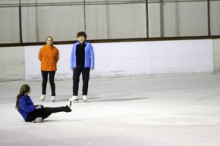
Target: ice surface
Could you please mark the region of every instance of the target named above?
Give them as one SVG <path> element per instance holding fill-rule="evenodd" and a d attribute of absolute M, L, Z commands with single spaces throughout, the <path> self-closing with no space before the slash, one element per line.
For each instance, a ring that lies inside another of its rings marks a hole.
<path fill-rule="evenodd" d="M 182 76 L 152 77 L 142 75 L 140 76 L 113 77 L 91 78 L 89 88 L 88 103 L 83 103 L 80 99 L 80 103 L 74 103 L 72 113 L 58 113 L 52 115 L 42 123 L 26 123 L 15 109 L 15 98 L 22 84 L 27 83 L 31 86 L 32 91 L 30 95 L 35 103 L 41 103 L 39 99 L 41 91 L 41 81 L 28 81 L 0 82 L 0 146 L 13 146 L 17 145 L 28 146 L 220 146 L 220 75 L 204 75 Z M 47 89 L 48 92 L 46 101 L 42 103 L 45 106 L 59 106 L 66 105 L 68 100 L 72 95 L 72 79 L 56 81 L 57 99 L 55 103 L 50 102 L 50 88 L 49 83 Z"/>

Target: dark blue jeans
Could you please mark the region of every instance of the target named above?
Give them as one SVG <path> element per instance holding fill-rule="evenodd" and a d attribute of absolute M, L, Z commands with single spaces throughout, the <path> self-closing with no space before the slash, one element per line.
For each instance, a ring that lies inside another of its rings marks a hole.
<path fill-rule="evenodd" d="M 82 73 L 82 77 L 83 83 L 82 91 L 83 95 L 87 95 L 88 90 L 88 86 L 90 75 L 90 68 L 86 68 L 82 66 L 79 65 L 77 68 L 74 68 L 73 75 L 73 95 L 77 96 L 78 94 L 79 85 L 80 77 L 81 73 Z"/>

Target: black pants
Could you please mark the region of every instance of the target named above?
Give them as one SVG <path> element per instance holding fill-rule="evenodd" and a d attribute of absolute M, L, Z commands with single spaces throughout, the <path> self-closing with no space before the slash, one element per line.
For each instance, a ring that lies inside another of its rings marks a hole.
<path fill-rule="evenodd" d="M 83 95 L 87 95 L 88 89 L 88 85 L 90 74 L 90 68 L 86 68 L 82 66 L 78 66 L 77 68 L 74 68 L 73 75 L 73 95 L 76 95 L 74 96 L 78 95 L 79 84 L 80 78 L 80 74 L 82 73 L 83 84 L 83 88 L 82 89 Z"/>
<path fill-rule="evenodd" d="M 50 116 L 52 113 L 63 112 L 65 111 L 65 107 L 44 107 L 42 108 L 36 109 L 30 113 L 28 115 L 26 119 L 24 120 L 27 122 L 31 122 L 37 118 L 38 117 L 42 117 L 40 118 L 44 119 Z"/>
<path fill-rule="evenodd" d="M 42 75 L 42 80 L 43 78 L 42 85 L 42 94 L 46 95 L 46 85 L 47 87 L 48 73 L 49 75 L 49 80 L 51 88 L 51 96 L 55 96 L 56 95 L 55 90 L 55 85 L 54 81 L 55 71 L 41 71 Z"/>

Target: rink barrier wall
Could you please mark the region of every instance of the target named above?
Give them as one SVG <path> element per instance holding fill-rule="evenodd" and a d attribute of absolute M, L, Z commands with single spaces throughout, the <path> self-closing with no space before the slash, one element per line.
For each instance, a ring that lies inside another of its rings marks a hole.
<path fill-rule="evenodd" d="M 214 39 L 213 44 L 213 52 L 214 56 L 213 57 L 213 64 L 214 62 L 213 67 L 214 73 L 220 73 L 220 39 Z"/>
<path fill-rule="evenodd" d="M 96 61 L 96 66 L 95 70 L 91 72 L 91 77 L 108 76 L 138 75 L 143 74 L 150 75 L 165 74 L 169 74 L 171 75 L 178 74 L 213 73 L 220 73 L 220 39 L 202 39 L 200 40 L 195 40 L 153 41 L 124 42 L 100 43 L 93 43 Z M 0 47 L 0 81 L 17 80 L 37 80 L 41 79 L 40 68 L 40 63 L 37 57 L 39 49 L 42 45 L 32 46 L 4 47 Z M 56 75 L 56 79 L 61 79 L 72 78 L 72 72 L 69 67 L 70 56 L 72 44 L 60 44 L 55 46 L 60 50 L 60 58 Z"/>
<path fill-rule="evenodd" d="M 0 47 L 0 81 L 4 81 L 19 80 L 24 80 L 25 78 L 25 68 L 24 51 L 24 47 L 20 46 L 16 47 Z"/>

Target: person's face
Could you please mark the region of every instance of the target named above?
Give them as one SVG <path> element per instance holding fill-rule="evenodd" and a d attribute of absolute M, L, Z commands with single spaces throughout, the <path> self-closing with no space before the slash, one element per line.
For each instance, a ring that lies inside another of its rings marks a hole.
<path fill-rule="evenodd" d="M 47 45 L 51 46 L 53 44 L 53 40 L 51 38 L 47 38 L 46 43 Z"/>
<path fill-rule="evenodd" d="M 77 38 L 80 43 L 82 44 L 85 40 L 86 38 L 84 36 L 80 36 Z"/>

